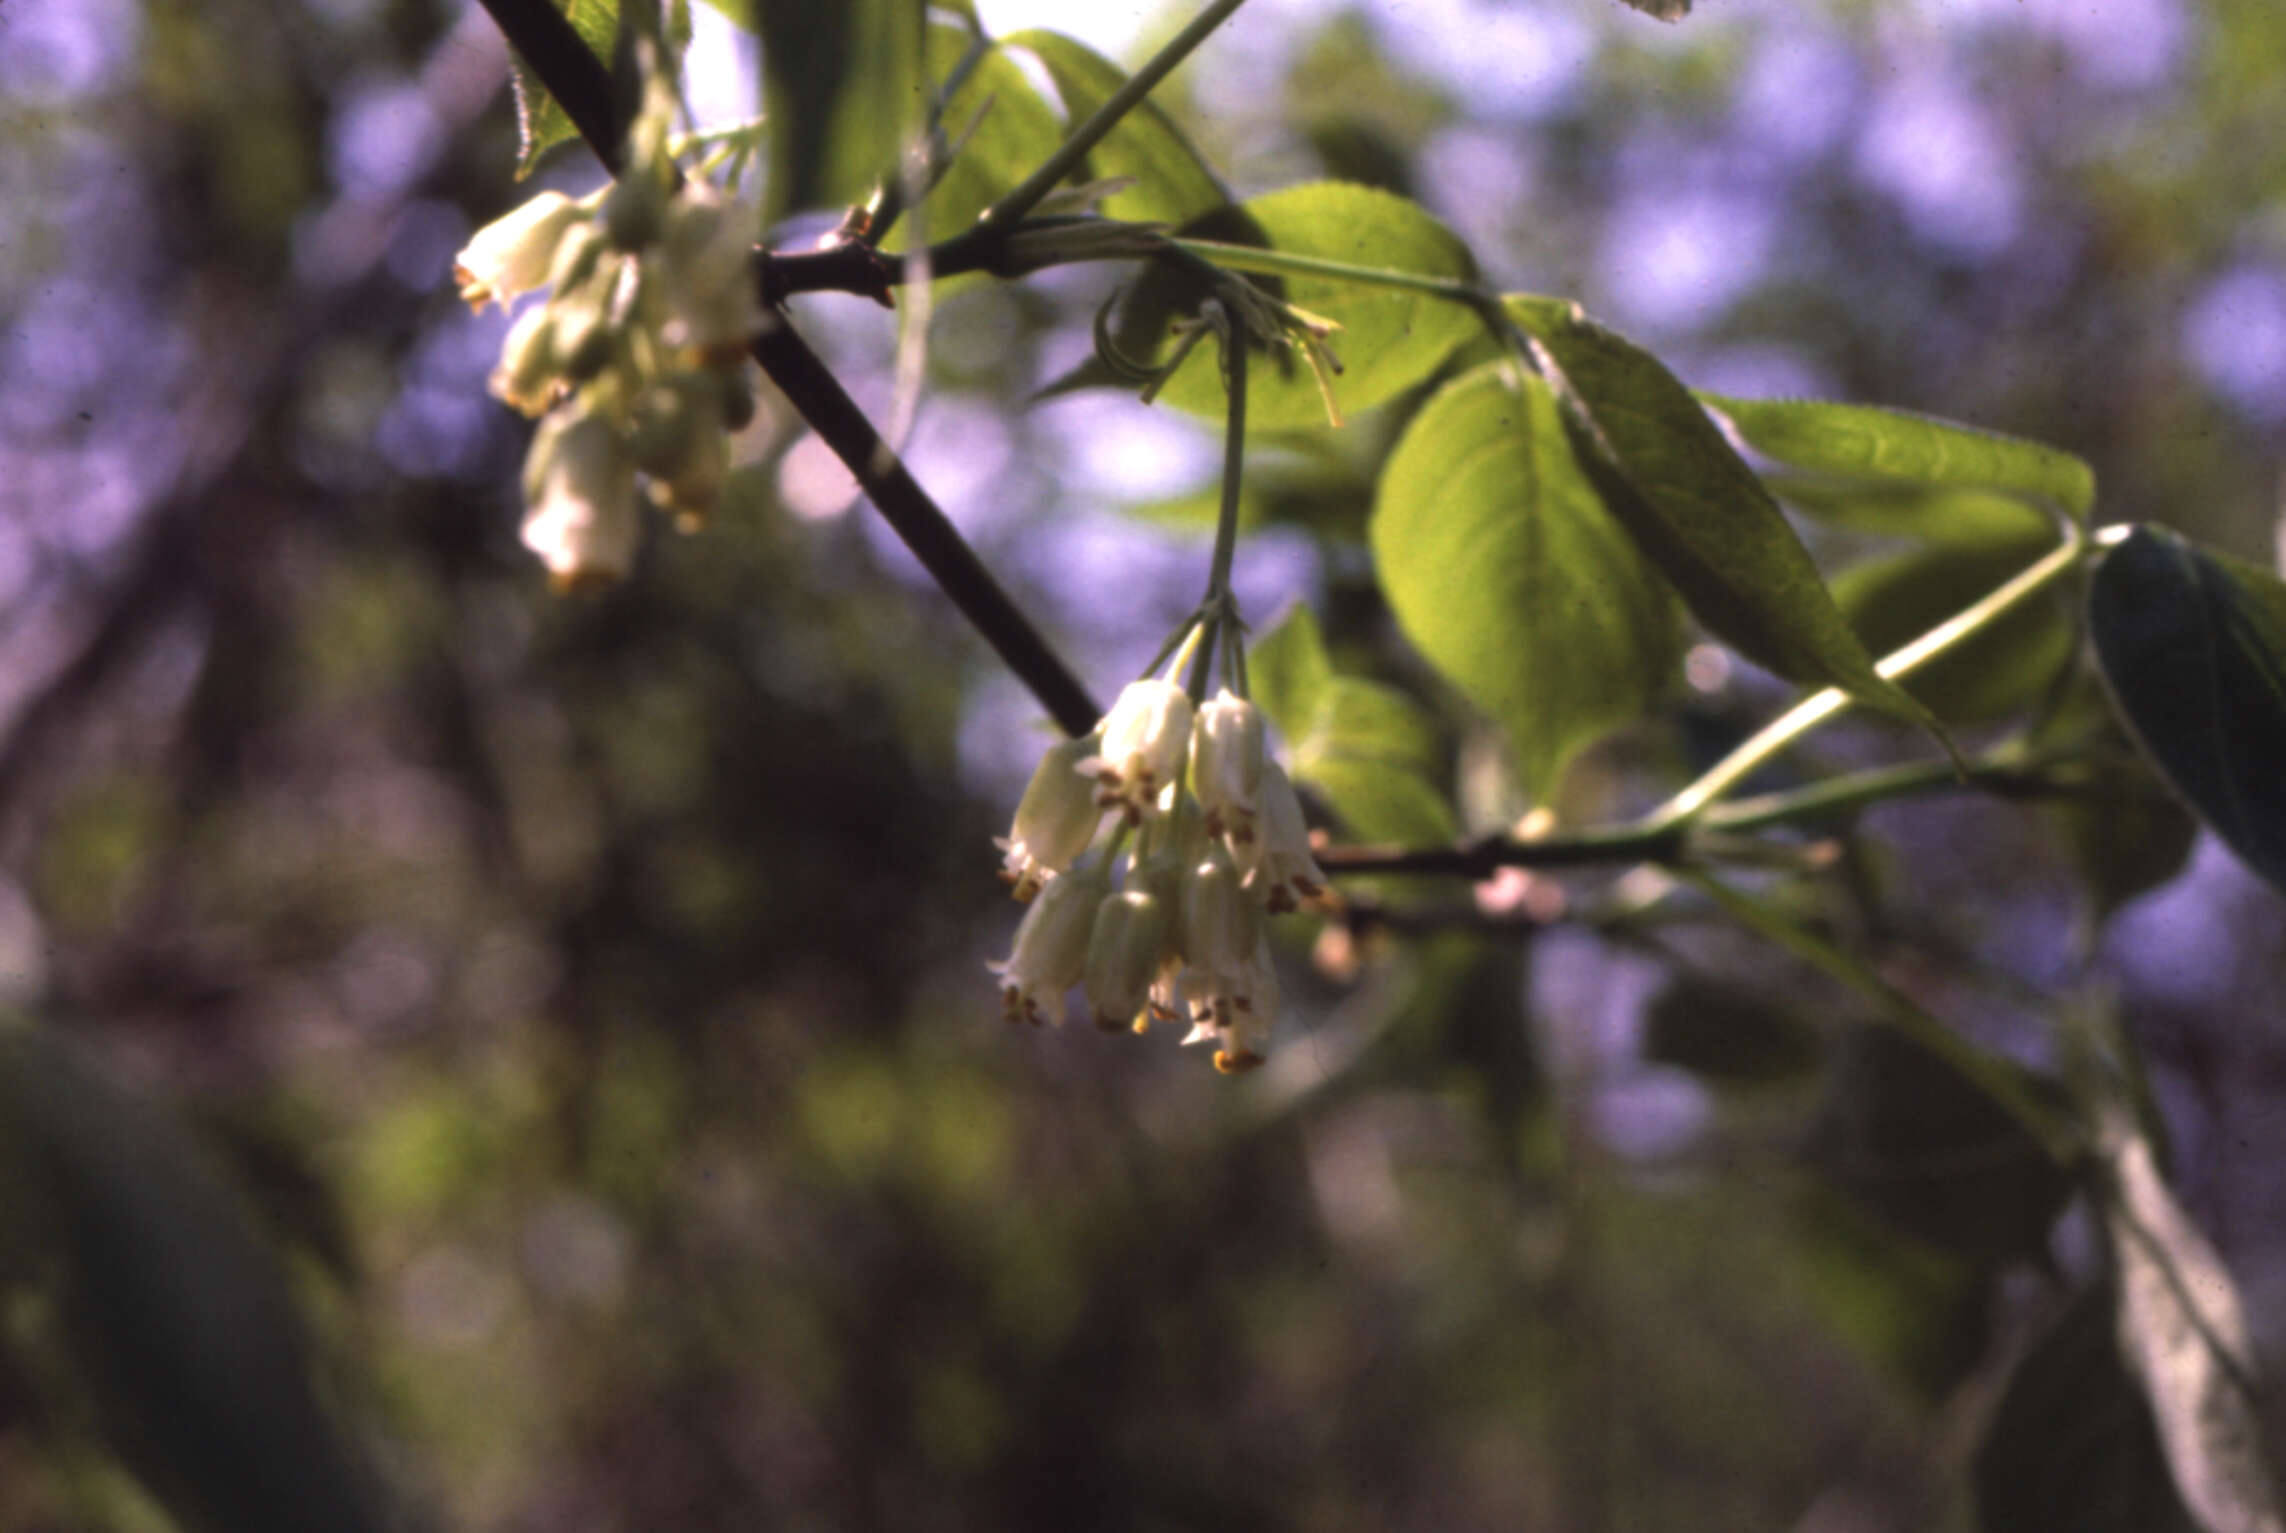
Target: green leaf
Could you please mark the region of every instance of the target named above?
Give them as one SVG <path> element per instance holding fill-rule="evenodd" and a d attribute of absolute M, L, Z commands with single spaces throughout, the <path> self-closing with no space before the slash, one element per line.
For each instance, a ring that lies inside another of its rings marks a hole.
<path fill-rule="evenodd" d="M 1861 701 L 1935 730 L 1935 720 L 1904 691 L 1882 678 L 1822 582 L 1810 557 L 1772 497 L 1681 383 L 1651 354 L 1585 318 L 1575 305 L 1548 299 L 1510 298 L 1507 311 L 1532 337 L 1568 407 L 1567 423 L 1582 440 L 1579 457 L 1608 506 L 1708 630 L 1755 662 L 1792 681 L 1839 686 Z"/>
<path fill-rule="evenodd" d="M 1982 542 L 1948 542 L 1862 563 L 1843 572 L 1832 584 L 1835 599 L 1867 647 L 1877 653 L 1900 647 L 2002 585 L 2056 546 L 2052 527 L 2042 526 Z M 2007 715 L 2034 703 L 2075 655 L 2078 639 L 2058 599 L 2026 603 L 1919 671 L 1904 685 L 1943 720 L 1978 723 Z"/>
<path fill-rule="evenodd" d="M 1757 1086 L 1794 1080 L 1813 1071 L 1823 1052 L 1819 1029 L 1766 992 L 1687 975 L 1668 983 L 1645 1011 L 1643 1053 L 1647 1061 L 1678 1067 L 1722 1086 Z"/>
<path fill-rule="evenodd" d="M 1693 0 L 1624 0 L 1629 6 L 1660 21 L 1669 22 L 1679 21 L 1689 14 Z"/>
<path fill-rule="evenodd" d="M 1543 803 L 1552 797 L 1565 766 L 1582 748 L 1640 715 L 1667 683 L 1681 654 L 1682 638 L 1668 594 L 1580 471 L 1555 398 L 1546 385 L 1495 362 L 1447 385 L 1415 416 L 1385 467 L 1369 532 L 1379 578 L 1398 621 L 1418 650 L 1505 731 L 1526 790 Z"/>
<path fill-rule="evenodd" d="M 1308 605 L 1296 602 L 1262 639 L 1246 646 L 1246 664 L 1251 699 L 1280 733 L 1289 739 L 1297 738 L 1309 729 L 1319 700 L 1334 674 L 1316 615 Z"/>
<path fill-rule="evenodd" d="M 2279 1533 L 2286 1525 L 2262 1448 L 2262 1426 L 2254 1388 L 2254 1357 L 2242 1303 L 2229 1272 L 2208 1241 L 2176 1203 L 2160 1175 L 2149 1144 L 2122 1110 L 2108 1129 L 2099 1195 L 2118 1282 L 2118 1333 L 2124 1360 L 2148 1399 L 2174 1483 L 2197 1526 L 2209 1533 Z"/>
<path fill-rule="evenodd" d="M 944 240 L 968 227 L 984 209 L 1030 174 L 1061 143 L 1062 131 L 1054 111 L 1000 44 L 986 50 L 947 101 L 940 119 L 947 142 L 962 146 L 924 205 L 926 240 Z M 963 27 L 935 23 L 929 30 L 926 60 L 927 77 L 939 90 L 969 54 L 974 35 Z M 892 252 L 905 246 L 895 238 L 885 244 Z M 906 215 L 905 230 L 913 228 L 912 215 Z"/>
<path fill-rule="evenodd" d="M 275 1253 L 258 1239 L 232 1193 L 211 1174 L 197 1144 L 151 1110 L 113 1087 L 46 1033 L 11 1027 L 0 1038 L 0 1158 L 23 1156 L 31 1175 L 10 1178 L 31 1197 L 0 1208 L 0 1247 L 23 1241 L 46 1254 L 75 1371 L 91 1390 L 105 1435 L 126 1463 L 186 1528 L 256 1533 L 322 1528 L 358 1533 L 385 1525 L 372 1485 L 317 1399 L 302 1327 Z"/>
<path fill-rule="evenodd" d="M 762 39 L 764 106 L 770 125 L 771 164 L 764 224 L 773 223 L 790 211 L 855 204 L 867 197 L 879 177 L 895 172 L 901 150 L 922 123 L 929 98 L 924 66 L 924 8 L 919 0 L 851 0 L 822 6 L 810 0 L 752 0 Z"/>
<path fill-rule="evenodd" d="M 1833 1061 L 1823 1102 L 1811 1131 L 1809 1158 L 1836 1186 L 1885 1222 L 1942 1250 L 1990 1265 L 2044 1256 L 2048 1231 L 2072 1194 L 2072 1181 L 2019 1122 L 1952 1066 L 1891 1027 L 1865 1026 L 1845 1034 Z M 2009 1066 L 2029 1086 L 2045 1091 L 2046 1080 Z"/>
<path fill-rule="evenodd" d="M 2254 565 L 2197 547 L 2172 532 L 2142 526 L 2100 563 L 2089 591 L 2090 625 L 2099 664 L 2119 710 L 2144 751 L 2190 805 L 2256 873 L 2286 891 L 2286 693 L 2286 585 Z"/>
<path fill-rule="evenodd" d="M 1138 184 L 1105 200 L 1101 209 L 1112 218 L 1179 226 L 1232 200 L 1229 193 L 1182 131 L 1156 102 L 1146 98 L 1125 116 L 1089 154 L 1084 179 L 1133 177 Z M 1034 28 L 1003 39 L 1003 45 L 1022 47 L 1033 53 L 1047 69 L 1063 101 L 1070 126 L 1077 126 L 1125 83 L 1128 74 L 1084 44 L 1054 31 Z"/>
<path fill-rule="evenodd" d="M 512 83 L 518 119 L 520 150 L 515 175 L 519 181 L 529 175 L 543 156 L 556 146 L 579 136 L 571 118 L 519 56 L 511 49 Z M 552 0 L 587 46 L 608 69 L 613 61 L 618 31 L 619 0 Z M 679 60 L 681 46 L 688 38 L 687 13 L 677 8 L 684 21 L 679 38 L 671 28 L 669 40 Z"/>
<path fill-rule="evenodd" d="M 1453 840 L 1458 824 L 1445 794 L 1434 785 L 1445 769 L 1443 746 L 1433 720 L 1418 703 L 1393 687 L 1363 678 L 1333 673 L 1315 617 L 1299 605 L 1262 642 L 1247 649 L 1251 697 L 1288 742 L 1293 777 L 1321 794 L 1353 835 L 1368 841 L 1435 843 Z"/>
<path fill-rule="evenodd" d="M 1974 1464 L 1973 1480 L 1980 1527 L 1998 1533 L 2014 1530 L 2072 1529 L 2074 1533 L 2192 1533 L 2192 1524 L 2170 1480 L 2150 1411 L 2121 1365 L 2114 1329 L 2112 1291 L 2101 1286 L 2082 1292 L 2017 1366 Z"/>
<path fill-rule="evenodd" d="M 1473 281 L 1475 264 L 1464 242 L 1417 205 L 1387 192 L 1350 183 L 1316 182 L 1286 188 L 1240 205 L 1260 230 L 1252 242 L 1290 253 L 1453 281 Z M 1281 282 L 1286 301 L 1341 325 L 1328 343 L 1344 368 L 1331 386 L 1345 414 L 1369 409 L 1424 381 L 1480 324 L 1464 305 L 1430 295 L 1327 278 L 1287 276 Z M 1248 426 L 1257 432 L 1323 427 L 1328 417 L 1313 372 L 1292 353 L 1281 348 L 1249 370 Z M 1202 345 L 1166 385 L 1159 397 L 1178 408 L 1219 419 L 1227 406 L 1213 345 Z M 1139 313 L 1149 295 L 1134 294 Z M 1130 326 L 1121 327 L 1121 340 L 1130 341 Z"/>
<path fill-rule="evenodd" d="M 1748 445 L 1767 458 L 1838 484 L 1993 491 L 2016 496 L 2084 523 L 2095 501 L 2094 471 L 2081 459 L 2060 449 L 1912 412 L 1816 401 L 1738 399 L 1702 393 L 1701 400 L 1728 420 Z"/>
<path fill-rule="evenodd" d="M 1840 530 L 1933 543 L 1987 543 L 2009 538 L 2043 537 L 2054 541 L 2055 521 L 2021 499 L 1997 492 L 1974 490 L 1934 490 L 1917 486 L 1874 486 L 1840 483 L 1810 475 L 1774 471 L 1762 475 L 1766 485 L 1781 503 Z"/>

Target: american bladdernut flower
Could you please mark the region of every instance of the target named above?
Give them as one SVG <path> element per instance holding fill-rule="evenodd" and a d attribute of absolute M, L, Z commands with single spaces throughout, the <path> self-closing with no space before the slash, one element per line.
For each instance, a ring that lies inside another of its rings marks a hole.
<path fill-rule="evenodd" d="M 1062 1021 L 1062 996 L 1082 979 L 1087 964 L 1092 926 L 1109 884 L 1101 868 L 1054 878 L 1030 906 L 1017 930 L 1009 958 L 989 967 L 1001 979 L 1005 1018 L 1011 1022 Z"/>
<path fill-rule="evenodd" d="M 1167 680 L 1144 679 L 1127 684 L 1102 724 L 1100 754 L 1081 761 L 1078 769 L 1095 778 L 1099 786 L 1098 801 L 1107 807 L 1120 807 L 1132 824 L 1158 812 L 1167 789 L 1178 785 L 1188 756 L 1193 720 L 1193 704 L 1182 688 Z"/>
<path fill-rule="evenodd" d="M 1233 846 L 1245 868 L 1244 882 L 1273 914 L 1295 910 L 1301 901 L 1317 898 L 1326 888 L 1326 875 L 1316 862 L 1299 800 L 1285 771 L 1273 761 L 1265 762 L 1261 780 L 1258 835 L 1252 842 Z"/>
<path fill-rule="evenodd" d="M 1258 796 L 1265 762 L 1265 731 L 1262 716 L 1253 704 L 1225 689 L 1197 708 L 1191 748 L 1191 787 L 1202 808 L 1208 833 L 1227 836 L 1240 846 L 1254 839 Z"/>
<path fill-rule="evenodd" d="M 455 259 L 454 274 L 462 298 L 479 311 L 487 301 L 507 306 L 515 298 L 546 284 L 564 236 L 588 216 L 584 206 L 558 191 L 545 191 L 478 231 Z"/>
<path fill-rule="evenodd" d="M 1018 900 L 1030 900 L 1049 879 L 1069 868 L 1091 843 L 1105 813 L 1090 782 L 1080 774 L 1080 763 L 1096 755 L 1101 742 L 1098 734 L 1055 744 L 1044 754 L 1018 804 L 1009 835 L 995 841 L 1005 852 L 1002 876 Z"/>
<path fill-rule="evenodd" d="M 640 527 L 633 460 L 613 425 L 600 415 L 576 409 L 558 412 L 542 423 L 526 461 L 524 491 L 528 509 L 522 525 L 522 541 L 544 562 L 557 586 L 568 588 L 619 579 L 631 568 Z"/>

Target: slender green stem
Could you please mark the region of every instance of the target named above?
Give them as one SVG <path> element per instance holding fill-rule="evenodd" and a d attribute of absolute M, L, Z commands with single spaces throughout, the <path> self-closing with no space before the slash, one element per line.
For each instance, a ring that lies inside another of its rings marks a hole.
<path fill-rule="evenodd" d="M 1243 0 L 1215 0 L 1101 104 L 1038 169 L 984 212 L 977 222 L 986 225 L 1011 225 L 1018 221 L 1080 165 L 1090 151 L 1219 25 L 1238 9 Z"/>
<path fill-rule="evenodd" d="M 1837 687 L 1818 691 L 1769 724 L 1642 822 L 1649 828 L 1678 825 L 1692 820 L 1730 789 L 1824 723 L 1853 706 L 1858 699 Z M 1985 597 L 1880 661 L 1875 669 L 1885 680 L 1905 677 L 1992 625 L 2078 566 L 2088 552 L 2088 540 L 2074 527 L 2065 542 Z"/>
<path fill-rule="evenodd" d="M 1880 1003 L 1888 1020 L 1905 1035 L 1949 1065 L 2019 1122 L 2057 1165 L 2071 1166 L 2084 1149 L 2079 1136 L 2005 1061 L 1973 1046 L 1860 960 L 1807 931 L 1755 899 L 1703 873 L 1684 868 L 1676 875 L 1745 927 Z"/>
<path fill-rule="evenodd" d="M 1217 639 L 1228 635 L 1236 621 L 1235 605 L 1228 586 L 1237 537 L 1243 468 L 1249 338 L 1243 321 L 1234 317 L 1216 323 L 1221 349 L 1221 361 L 1227 396 L 1226 435 L 1220 507 L 1206 593 L 1202 606 L 1206 622 L 1215 632 L 1199 647 L 1186 686 L 1194 701 L 1203 701 Z M 1217 300 L 1207 300 L 1210 309 L 1217 307 Z"/>
<path fill-rule="evenodd" d="M 1913 762 L 1850 773 L 1801 788 L 1713 806 L 1695 822 L 1698 829 L 1734 833 L 1811 823 L 1892 799 L 1968 786 L 1982 788 L 2000 794 L 2026 796 L 2070 791 L 2070 783 L 2051 770 L 2083 758 L 2071 753 L 2036 759 L 2011 746 L 1970 763 L 1965 777 L 1949 760 Z"/>
<path fill-rule="evenodd" d="M 1203 239 L 1171 238 L 1168 243 L 1226 270 L 1268 275 L 1317 276 L 1359 284 L 1415 292 L 1475 307 L 1488 297 L 1482 289 L 1466 282 L 1391 269 L 1361 265 L 1283 251 Z"/>

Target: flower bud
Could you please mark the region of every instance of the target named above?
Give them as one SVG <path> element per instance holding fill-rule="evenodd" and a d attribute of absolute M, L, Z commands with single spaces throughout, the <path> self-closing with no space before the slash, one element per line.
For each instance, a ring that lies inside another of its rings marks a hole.
<path fill-rule="evenodd" d="M 1191 748 L 1191 785 L 1205 813 L 1205 823 L 1210 834 L 1229 836 L 1234 845 L 1253 841 L 1257 795 L 1264 766 L 1264 725 L 1259 711 L 1249 702 L 1225 689 L 1197 709 Z"/>
<path fill-rule="evenodd" d="M 503 343 L 500 360 L 487 382 L 490 392 L 525 415 L 537 417 L 551 406 L 562 378 L 558 354 L 558 329 L 552 307 L 533 307 L 518 317 Z"/>
<path fill-rule="evenodd" d="M 1088 960 L 1090 931 L 1108 884 L 1101 870 L 1052 879 L 1038 900 L 1033 902 L 1019 925 L 1009 959 L 989 967 L 1001 978 L 1005 1016 L 1009 1022 L 1027 1021 L 1037 1025 L 1045 1019 L 1062 1020 L 1061 996 L 1081 979 Z"/>
<path fill-rule="evenodd" d="M 546 191 L 477 231 L 455 260 L 454 273 L 462 297 L 479 311 L 487 301 L 497 301 L 504 307 L 517 297 L 544 284 L 566 235 L 585 215 L 574 201 L 560 192 Z"/>
<path fill-rule="evenodd" d="M 1131 888 L 1107 896 L 1099 905 L 1090 937 L 1084 973 L 1085 992 L 1097 1026 L 1108 1031 L 1126 1029 L 1142 1015 L 1157 970 L 1168 920 L 1165 906 L 1147 889 Z"/>
<path fill-rule="evenodd" d="M 1157 811 L 1162 791 L 1177 784 L 1184 765 L 1192 730 L 1193 708 L 1187 693 L 1169 681 L 1146 679 L 1127 684 L 1103 722 L 1101 754 L 1079 763 L 1079 769 L 1095 777 L 1100 787 L 1098 801 L 1107 806 L 1122 806 L 1133 823 Z"/>
<path fill-rule="evenodd" d="M 1089 783 L 1078 773 L 1078 763 L 1094 754 L 1101 737 L 1091 736 L 1054 745 L 1043 755 L 1018 806 L 1009 836 L 995 841 L 1006 853 L 1002 875 L 1020 901 L 1032 899 L 1046 880 L 1070 867 L 1093 839 L 1103 812 Z"/>
<path fill-rule="evenodd" d="M 1239 976 L 1261 937 L 1261 909 L 1241 887 L 1239 877 L 1226 852 L 1217 846 L 1191 870 L 1180 893 L 1181 951 L 1191 968 L 1210 980 Z"/>

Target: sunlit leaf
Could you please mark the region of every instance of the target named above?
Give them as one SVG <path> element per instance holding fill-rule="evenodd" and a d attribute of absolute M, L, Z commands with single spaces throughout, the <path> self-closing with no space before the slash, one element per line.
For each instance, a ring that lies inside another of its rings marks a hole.
<path fill-rule="evenodd" d="M 2112 696 L 2143 749 L 2187 801 L 2254 871 L 2286 890 L 2286 693 L 2286 585 L 2253 565 L 2204 549 L 2160 528 L 2142 527 L 2104 557 L 2091 584 L 2088 609 L 2096 653 Z"/>
<path fill-rule="evenodd" d="M 2101 1202 L 2118 1284 L 2118 1331 L 2123 1358 L 2148 1399 L 2176 1489 L 2203 1533 L 2277 1533 L 2286 1526 L 2264 1453 L 2245 1311 L 2229 1272 L 2207 1240 L 2179 1207 L 2160 1176 L 2149 1144 L 2123 1115 L 2108 1131 Z"/>
<path fill-rule="evenodd" d="M 1839 530 L 1932 543 L 1989 543 L 2008 539 L 2055 538 L 2057 526 L 2051 517 L 2021 499 L 1994 491 L 1932 489 L 1916 486 L 1849 483 L 1780 470 L 1762 474 L 1766 486 L 1786 506 Z"/>
<path fill-rule="evenodd" d="M 1420 705 L 1395 688 L 1368 679 L 1333 673 L 1314 616 L 1299 606 L 1261 643 L 1248 648 L 1249 673 L 1254 699 L 1288 742 L 1293 777 L 1320 793 L 1353 836 L 1370 841 L 1434 843 L 1452 840 L 1458 825 L 1446 794 L 1436 786 L 1444 771 L 1444 749 L 1434 722 Z"/>
<path fill-rule="evenodd" d="M 990 204 L 1022 180 L 1055 149 L 1063 136 L 1056 115 L 1002 46 L 990 46 L 977 58 L 957 90 L 946 101 L 941 120 L 944 137 L 959 150 L 924 206 L 926 239 L 941 240 L 962 231 Z M 927 78 L 940 90 L 967 58 L 974 40 L 967 28 L 934 23 L 929 30 L 926 60 Z M 891 251 L 902 248 L 902 238 L 886 242 Z M 906 229 L 913 227 L 913 215 L 907 214 Z"/>
<path fill-rule="evenodd" d="M 519 127 L 519 154 L 516 175 L 519 180 L 530 174 L 541 158 L 557 145 L 579 137 L 570 117 L 519 55 L 511 51 L 511 75 Z M 619 24 L 619 0 L 552 0 L 587 47 L 608 68 L 613 60 Z M 681 28 L 669 28 L 669 44 L 678 50 L 688 37 L 687 11 L 678 5 L 672 14 L 681 18 Z"/>
<path fill-rule="evenodd" d="M 1580 471 L 1553 395 L 1546 385 L 1495 362 L 1450 384 L 1416 415 L 1386 466 L 1369 532 L 1379 578 L 1402 627 L 1420 651 L 1505 730 L 1526 787 L 1540 801 L 1551 797 L 1564 766 L 1592 741 L 1639 716 L 1673 675 L 1683 643 L 1670 598 Z"/>
<path fill-rule="evenodd" d="M 846 206 L 864 200 L 878 179 L 896 171 L 901 150 L 924 122 L 930 85 L 924 66 L 924 8 L 919 0 L 853 0 L 822 6 L 807 0 L 752 0 L 762 39 L 762 73 L 771 155 L 765 223 L 793 211 Z"/>
<path fill-rule="evenodd" d="M 1103 201 L 1102 212 L 1113 218 L 1178 226 L 1231 200 L 1229 193 L 1179 127 L 1156 102 L 1147 98 L 1131 111 L 1089 153 L 1084 179 L 1133 177 L 1136 185 Z M 1126 81 L 1127 73 L 1083 43 L 1049 30 L 1034 28 L 1003 39 L 1003 46 L 1021 47 L 1033 53 L 1047 69 L 1065 106 L 1068 128 L 1082 122 Z"/>
<path fill-rule="evenodd" d="M 1581 441 L 1579 457 L 1609 508 L 1709 630 L 1750 659 L 1796 682 L 1837 685 L 1864 702 L 1934 729 L 1934 719 L 1906 693 L 1881 678 L 1776 502 L 1681 383 L 1651 354 L 1588 319 L 1572 304 L 1547 299 L 1511 298 L 1508 312 L 1535 340 L 1569 406 L 1568 423 Z"/>
<path fill-rule="evenodd" d="M 2074 455 L 2038 443 L 1914 413 L 1859 405 L 1793 400 L 1747 400 L 1702 393 L 1702 401 L 1727 419 L 1746 443 L 1764 457 L 1838 485 L 1905 486 L 1933 489 L 1996 491 L 2023 498 L 2084 522 L 2095 501 L 2093 469 Z"/>
<path fill-rule="evenodd" d="M 1253 223 L 1252 233 L 1195 228 L 1187 232 L 1350 264 L 1454 281 L 1473 279 L 1474 259 L 1459 238 L 1415 204 L 1378 189 L 1347 183 L 1319 182 L 1293 186 L 1246 202 L 1237 210 Z M 1290 275 L 1267 285 L 1294 305 L 1342 326 L 1328 341 L 1343 370 L 1332 382 L 1333 393 L 1345 414 L 1366 410 L 1427 379 L 1452 351 L 1481 327 L 1465 306 L 1431 295 L 1334 279 Z M 1328 414 L 1310 366 L 1281 348 L 1255 360 L 1249 374 L 1248 423 L 1253 430 L 1290 430 L 1325 426 Z M 1128 294 L 1117 331 L 1121 343 L 1142 359 L 1160 352 L 1167 320 L 1196 307 L 1195 278 L 1156 268 Z M 1166 385 L 1159 398 L 1179 408 L 1218 419 L 1225 411 L 1225 394 L 1213 345 L 1201 346 Z"/>
<path fill-rule="evenodd" d="M 1986 541 L 1946 542 L 1858 564 L 1840 574 L 1832 584 L 1834 598 L 1868 648 L 1877 653 L 1897 648 L 1993 591 L 2054 547 L 2052 530 L 2039 528 Z M 1904 686 L 1947 721 L 1976 722 L 2001 717 L 2033 703 L 2073 658 L 2078 639 L 2059 599 L 2038 599 L 2023 605 L 1915 673 Z"/>

